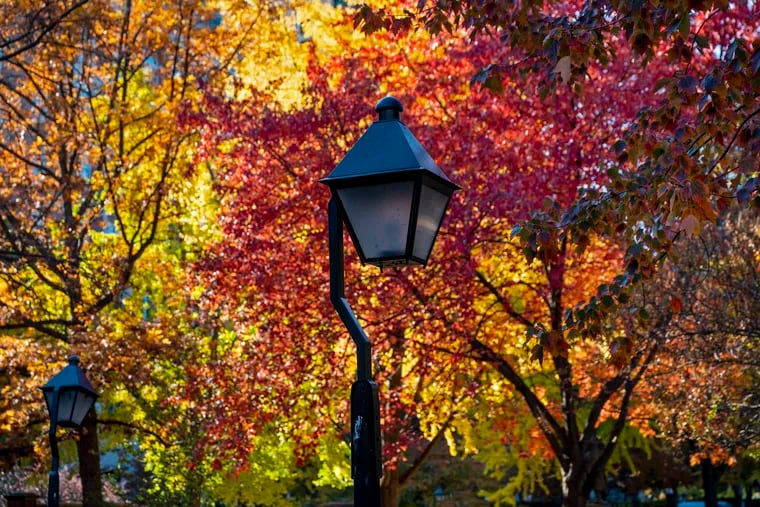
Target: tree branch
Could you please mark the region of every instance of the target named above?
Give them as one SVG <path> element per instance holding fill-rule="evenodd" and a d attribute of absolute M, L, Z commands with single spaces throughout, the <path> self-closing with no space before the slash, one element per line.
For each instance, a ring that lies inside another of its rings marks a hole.
<path fill-rule="evenodd" d="M 104 419 L 98 418 L 97 423 L 107 426 L 117 426 L 124 427 L 152 436 L 157 439 L 159 443 L 165 447 L 170 447 L 177 444 L 169 443 L 159 434 L 152 430 L 145 428 L 134 423 L 111 419 Z"/>
<path fill-rule="evenodd" d="M 479 340 L 472 337 L 469 341 L 476 358 L 490 364 L 506 379 L 512 384 L 525 401 L 534 417 L 539 427 L 545 436 L 559 460 L 563 461 L 563 451 L 566 447 L 567 441 L 567 434 L 546 407 L 509 363 L 501 356 Z"/>

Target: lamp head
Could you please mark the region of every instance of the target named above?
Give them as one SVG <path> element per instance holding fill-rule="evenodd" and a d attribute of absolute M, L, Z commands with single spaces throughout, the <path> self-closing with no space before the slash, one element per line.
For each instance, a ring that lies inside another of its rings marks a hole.
<path fill-rule="evenodd" d="M 330 187 L 332 195 L 336 198 L 342 217 L 362 262 L 382 267 L 391 265 L 426 264 L 452 194 L 460 187 L 452 183 L 399 118 L 404 106 L 394 97 L 385 97 L 377 103 L 378 120 L 372 124 L 329 175 L 320 181 Z"/>
<path fill-rule="evenodd" d="M 43 392 L 52 423 L 64 427 L 80 427 L 86 415 L 93 406 L 98 394 L 88 380 L 79 365 L 80 361 L 76 355 L 68 358 L 69 364 L 51 379 L 41 388 Z"/>

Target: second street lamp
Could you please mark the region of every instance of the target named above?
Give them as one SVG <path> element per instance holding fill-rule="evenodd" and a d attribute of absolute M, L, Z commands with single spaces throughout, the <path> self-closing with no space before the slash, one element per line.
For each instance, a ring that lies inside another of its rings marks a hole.
<path fill-rule="evenodd" d="M 60 495 L 58 471 L 59 467 L 59 458 L 56 431 L 58 426 L 69 428 L 80 428 L 87 413 L 91 410 L 98 395 L 86 377 L 84 371 L 79 367 L 80 359 L 76 356 L 70 356 L 68 365 L 52 378 L 42 387 L 50 419 L 49 437 L 50 441 L 52 458 L 48 489 L 48 507 L 58 507 L 60 503 Z"/>
<path fill-rule="evenodd" d="M 379 507 L 382 470 L 378 394 L 377 387 L 372 379 L 371 360 L 371 343 L 345 298 L 344 288 L 343 227 L 345 223 L 361 261 L 375 266 L 426 265 L 451 196 L 459 187 L 450 181 L 399 118 L 404 107 L 394 97 L 385 97 L 375 106 L 379 116 L 330 174 L 320 181 L 330 187 L 332 196 L 329 205 L 330 294 L 332 303 L 357 346 L 357 376 L 351 391 L 352 476 L 354 480 L 354 506 Z"/>

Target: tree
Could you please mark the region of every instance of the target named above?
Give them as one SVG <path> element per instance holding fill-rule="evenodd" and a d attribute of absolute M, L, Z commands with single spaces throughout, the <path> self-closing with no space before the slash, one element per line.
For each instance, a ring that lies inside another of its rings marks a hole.
<path fill-rule="evenodd" d="M 271 417 L 267 408 L 287 403 L 288 411 L 303 388 L 309 397 L 314 384 L 332 394 L 336 371 L 350 370 L 351 348 L 336 322 L 326 323 L 323 315 L 333 313 L 326 300 L 316 300 L 308 295 L 323 293 L 326 286 L 324 235 L 325 190 L 316 185 L 316 178 L 333 167 L 368 120 L 367 97 L 399 92 L 406 109 L 404 117 L 423 145 L 468 193 L 459 196 L 439 240 L 440 252 L 425 271 L 360 272 L 362 281 L 348 291 L 374 342 L 377 379 L 381 388 L 386 466 L 383 488 L 389 506 L 398 500 L 398 491 L 426 453 L 410 451 L 457 429 L 464 434 L 470 401 L 483 391 L 498 388 L 498 403 L 514 406 L 508 386 L 514 385 L 540 429 L 531 443 L 558 457 L 565 473 L 567 502 L 582 504 L 626 424 L 634 392 L 656 351 L 665 321 L 647 328 L 636 315 L 622 315 L 615 323 L 603 318 L 602 309 L 624 302 L 611 284 L 593 296 L 598 328 L 585 340 L 564 334 L 562 314 L 590 295 L 598 279 L 612 278 L 623 258 L 615 243 L 590 237 L 577 249 L 566 243 L 544 249 L 558 237 L 549 233 L 524 236 L 535 264 L 529 267 L 518 244 L 508 239 L 513 225 L 551 195 L 559 203 L 570 204 L 579 188 L 593 190 L 606 182 L 602 144 L 616 137 L 644 104 L 653 102 L 654 84 L 669 68 L 662 62 L 641 76 L 627 64 L 628 52 L 613 69 L 590 68 L 597 80 L 582 99 L 563 89 L 554 90 L 545 109 L 530 93 L 542 80 L 528 76 L 525 81 L 504 83 L 503 99 L 469 87 L 467 75 L 503 53 L 498 43 L 483 37 L 470 45 L 456 36 L 427 38 L 421 33 L 398 38 L 382 33 L 368 45 L 354 49 L 355 59 L 320 59 L 316 50 L 304 101 L 295 110 L 283 107 L 261 92 L 242 102 L 209 95 L 201 113 L 190 118 L 202 129 L 204 149 L 220 172 L 224 240 L 205 266 L 208 304 L 252 344 L 251 358 L 289 367 L 268 370 L 267 385 L 284 386 L 282 393 L 264 398 L 253 413 L 237 412 L 233 420 Z M 324 430 L 319 415 L 336 409 L 314 405 L 299 418 Z M 504 436 L 527 413 L 523 411 L 500 420 Z"/>
<path fill-rule="evenodd" d="M 0 9 L 0 14 L 6 22 L 3 32 L 0 36 L 0 62 L 17 58 L 24 52 L 34 49 L 49 34 L 59 25 L 67 22 L 70 15 L 87 3 L 88 0 L 80 0 L 71 3 L 61 2 L 47 2 L 17 0 L 6 2 Z"/>
<path fill-rule="evenodd" d="M 211 82 L 226 71 L 233 56 L 250 41 L 250 25 L 268 6 L 262 5 L 241 12 L 225 11 L 223 2 L 172 2 L 159 9 L 151 2 L 126 0 L 118 3 L 91 0 L 66 4 L 48 1 L 44 6 L 15 2 L 7 7 L 17 9 L 4 17 L 0 112 L 4 128 L 0 146 L 3 185 L 0 194 L 0 323 L 4 369 L 14 396 L 4 403 L 3 421 L 18 433 L 28 424 L 42 421 L 36 389 L 50 374 L 50 357 L 64 357 L 63 351 L 79 351 L 90 368 L 88 375 L 103 390 L 139 384 L 143 378 L 130 375 L 136 359 L 144 351 L 124 337 L 102 336 L 115 328 L 130 334 L 146 315 L 141 311 L 109 319 L 108 315 L 140 305 L 141 295 L 133 295 L 150 248 L 172 233 L 183 178 L 189 178 L 188 133 L 180 131 L 175 120 L 182 104 L 197 92 L 197 75 Z M 102 504 L 97 425 L 93 415 L 77 440 L 85 506 Z M 132 320 L 129 325 L 113 326 L 119 320 Z M 161 263 L 152 266 L 160 274 Z"/>
<path fill-rule="evenodd" d="M 532 71 L 545 78 L 539 88 L 541 96 L 567 84 L 580 94 L 594 81 L 596 74 L 588 70 L 596 64 L 608 69 L 619 61 L 621 43 L 640 55 L 639 62 L 645 72 L 664 57 L 671 72 L 656 84 L 663 97 L 658 105 L 643 107 L 624 135 L 612 145 L 618 157 L 610 167 L 610 189 L 590 189 L 562 214 L 560 236 L 574 243 L 583 243 L 589 230 L 607 235 L 621 227 L 632 247 L 626 261 L 627 276 L 620 280 L 626 283 L 651 275 L 657 260 L 663 258 L 679 233 L 695 234 L 703 221 L 713 221 L 732 199 L 746 205 L 757 206 L 758 110 L 757 78 L 760 65 L 760 46 L 756 36 L 756 14 L 753 1 L 729 4 L 725 2 L 655 2 L 645 5 L 628 2 L 554 2 L 547 4 L 529 1 L 510 8 L 468 1 L 455 3 L 437 2 L 421 4 L 418 11 L 373 10 L 365 5 L 354 19 L 367 33 L 385 28 L 403 31 L 417 21 L 434 33 L 464 26 L 472 35 L 498 33 L 505 45 L 516 50 L 484 67 L 475 79 L 498 91 L 502 79 Z M 524 226 L 537 232 L 557 227 L 553 218 L 540 213 Z M 579 306 L 568 329 L 587 325 Z"/>
<path fill-rule="evenodd" d="M 756 210 L 726 210 L 717 225 L 704 228 L 699 235 L 677 246 L 678 261 L 669 261 L 656 281 L 660 289 L 652 295 L 667 293 L 672 298 L 678 311 L 671 325 L 664 352 L 655 366 L 655 375 L 649 380 L 647 389 L 660 404 L 656 423 L 662 436 L 689 449 L 692 463 L 699 463 L 705 473 L 705 499 L 715 505 L 716 495 L 713 464 L 737 465 L 745 453 L 751 452 L 758 446 L 757 403 L 758 392 L 757 363 L 758 331 L 752 316 L 756 313 L 758 279 L 757 251 L 758 227 Z"/>
<path fill-rule="evenodd" d="M 758 128 L 758 102 L 757 85 L 760 50 L 756 37 L 756 15 L 753 2 L 727 3 L 622 3 L 522 2 L 509 7 L 479 2 L 435 2 L 420 4 L 418 12 L 362 8 L 355 19 L 368 33 L 383 28 L 402 31 L 418 20 L 434 33 L 465 27 L 473 37 L 485 33 L 496 35 L 512 50 L 475 74 L 473 79 L 496 91 L 525 72 L 534 72 L 545 79 L 537 90 L 541 97 L 570 85 L 579 97 L 585 97 L 600 72 L 619 64 L 621 45 L 641 55 L 642 70 L 636 77 L 647 75 L 665 60 L 671 73 L 656 84 L 663 96 L 659 104 L 642 109 L 625 134 L 611 146 L 618 156 L 605 162 L 611 181 L 603 187 L 585 187 L 572 205 L 552 203 L 514 230 L 529 259 L 544 256 L 551 261 L 570 244 L 582 248 L 594 233 L 613 238 L 620 234 L 627 242 L 624 270 L 609 284 L 601 285 L 596 296 L 557 316 L 556 326 L 533 330 L 541 346 L 558 342 L 564 347 L 578 338 L 591 339 L 600 337 L 600 323 L 629 299 L 635 283 L 654 274 L 679 236 L 696 234 L 704 222 L 712 222 L 731 200 L 750 206 L 757 206 Z M 647 321 L 648 310 L 640 314 Z"/>
<path fill-rule="evenodd" d="M 203 162 L 173 197 L 184 200 L 169 222 L 168 233 L 152 250 L 149 265 L 173 264 L 140 286 L 134 284 L 134 292 L 150 296 L 152 320 L 134 328 L 118 322 L 117 327 L 148 335 L 152 352 L 159 343 L 171 351 L 159 347 L 156 367 L 146 367 L 149 387 L 119 397 L 127 406 L 119 411 L 119 419 L 140 423 L 139 448 L 151 481 L 144 495 L 158 503 L 199 505 L 203 498 L 213 497 L 228 502 L 281 503 L 288 488 L 297 488 L 294 470 L 307 464 L 302 449 L 290 454 L 290 448 L 305 439 L 297 437 L 311 428 L 299 426 L 298 415 L 309 409 L 308 404 L 316 395 L 313 387 L 303 398 L 289 398 L 299 409 L 276 407 L 275 402 L 284 398 L 282 389 L 254 383 L 267 381 L 268 363 L 279 364 L 281 357 L 255 352 L 255 346 L 243 343 L 232 330 L 233 322 L 212 307 L 198 304 L 202 288 L 194 275 L 195 263 L 216 229 L 216 197 L 212 187 L 224 171 Z M 297 102 L 302 73 L 297 62 L 306 60 L 309 51 L 300 43 L 291 24 L 294 15 L 287 5 L 260 4 L 260 10 L 241 9 L 233 2 L 222 11 L 223 27 L 241 17 L 246 33 L 255 34 L 255 48 L 248 44 L 235 56 L 233 78 L 223 82 L 205 80 L 204 89 L 243 98 L 249 93 L 240 82 L 250 79 L 272 95 L 271 100 L 288 104 Z M 299 14 L 310 37 L 329 45 L 331 33 L 315 30 L 330 23 L 330 11 L 324 12 L 319 2 L 299 6 Z M 335 450 L 332 437 L 318 444 L 329 471 L 345 447 L 341 442 Z M 294 419 L 274 427 L 266 419 L 291 413 Z M 181 116 L 191 119 L 198 104 L 187 100 Z M 340 477 L 316 478 L 317 482 L 342 484 Z M 191 122 L 183 122 L 183 132 L 194 133 Z M 133 418 L 130 410 L 137 406 L 139 417 Z M 198 156 L 202 156 L 204 147 L 198 144 Z M 228 413 L 238 414 L 240 418 L 231 420 Z M 246 455 L 253 445 L 256 451 Z M 274 461 L 270 451 L 278 455 Z"/>

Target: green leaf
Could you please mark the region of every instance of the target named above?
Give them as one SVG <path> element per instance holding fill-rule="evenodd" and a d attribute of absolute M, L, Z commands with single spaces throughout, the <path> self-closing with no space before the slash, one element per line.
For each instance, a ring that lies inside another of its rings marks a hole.
<path fill-rule="evenodd" d="M 701 35 L 696 35 L 694 38 L 694 42 L 698 48 L 708 48 L 709 46 L 709 41 L 708 37 Z"/>
<path fill-rule="evenodd" d="M 667 77 L 668 78 L 663 78 L 657 81 L 654 86 L 654 91 L 657 91 L 665 87 L 670 85 L 674 80 L 673 78 Z"/>
<path fill-rule="evenodd" d="M 532 264 L 533 260 L 535 259 L 536 253 L 533 249 L 527 247 L 523 249 L 523 253 L 525 256 L 528 263 L 528 264 Z"/>
<path fill-rule="evenodd" d="M 641 242 L 636 242 L 638 243 L 635 243 L 629 247 L 626 253 L 626 258 L 636 258 L 640 256 L 642 251 L 643 246 Z"/>
<path fill-rule="evenodd" d="M 486 79 L 484 83 L 484 87 L 499 95 L 503 94 L 503 82 L 501 76 L 496 73 L 491 73 Z"/>

